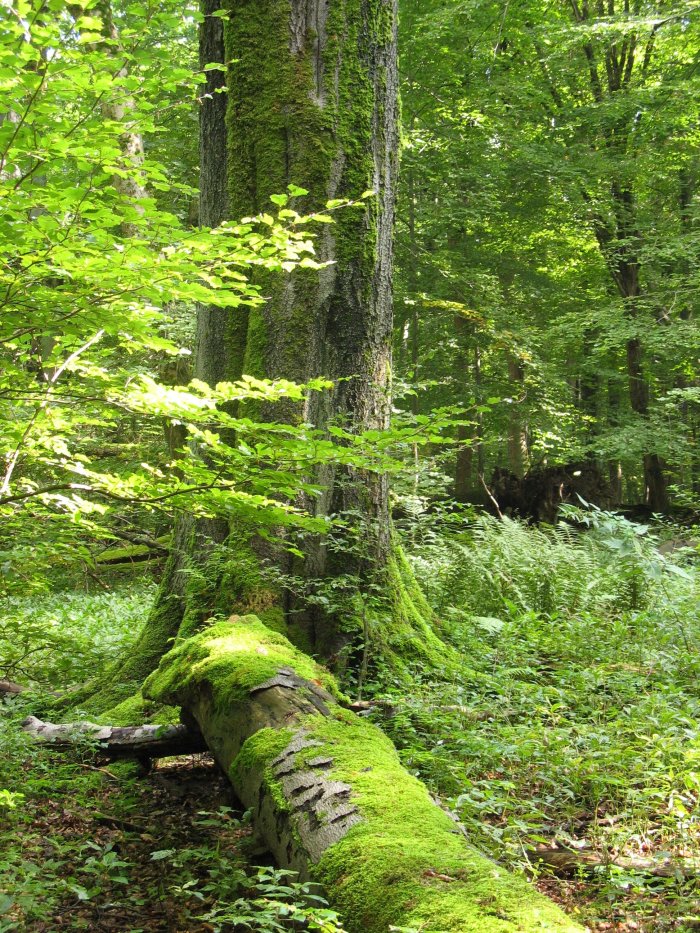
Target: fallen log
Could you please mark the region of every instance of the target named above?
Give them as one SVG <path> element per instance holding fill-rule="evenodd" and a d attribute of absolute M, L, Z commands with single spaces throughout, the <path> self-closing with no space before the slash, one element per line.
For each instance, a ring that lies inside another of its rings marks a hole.
<path fill-rule="evenodd" d="M 26 687 L 8 680 L 0 680 L 0 695 L 16 695 L 25 691 Z"/>
<path fill-rule="evenodd" d="M 430 933 L 527 933 L 546 930 L 573 933 L 582 929 L 521 878 L 513 876 L 470 846 L 451 818 L 432 801 L 426 788 L 402 767 L 393 745 L 377 727 L 341 706 L 338 689 L 328 673 L 253 616 L 233 617 L 192 637 L 167 654 L 143 686 L 144 697 L 183 706 L 183 720 L 196 723 L 243 804 L 252 810 L 254 827 L 279 864 L 323 884 L 333 907 L 340 912 L 350 933 L 386 933 L 393 926 Z"/>
<path fill-rule="evenodd" d="M 536 849 L 531 859 L 535 863 L 543 863 L 557 874 L 568 875 L 576 874 L 580 871 L 592 873 L 601 868 L 618 868 L 664 878 L 687 877 L 697 875 L 700 871 L 700 859 L 657 859 L 629 856 L 608 857 L 593 852 L 563 848 Z"/>
<path fill-rule="evenodd" d="M 183 725 L 143 725 L 131 727 L 116 727 L 87 722 L 56 724 L 45 722 L 33 716 L 29 716 L 22 723 L 23 730 L 41 742 L 57 747 L 71 747 L 83 741 L 98 744 L 100 755 L 110 759 L 133 757 L 143 759 L 165 757 L 203 752 L 208 748 L 199 730 Z"/>

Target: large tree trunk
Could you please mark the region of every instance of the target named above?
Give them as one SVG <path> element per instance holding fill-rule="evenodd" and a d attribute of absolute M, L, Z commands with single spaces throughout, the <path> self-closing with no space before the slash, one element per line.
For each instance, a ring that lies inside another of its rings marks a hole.
<path fill-rule="evenodd" d="M 363 206 L 338 211 L 335 225 L 318 225 L 317 253 L 329 266 L 273 277 L 266 272 L 260 283 L 270 298 L 264 305 L 234 312 L 208 307 L 199 308 L 194 376 L 212 384 L 246 374 L 305 382 L 317 376 L 334 380 L 332 391 L 309 394 L 304 404 L 263 405 L 246 412 L 257 419 L 304 421 L 324 430 L 333 422 L 354 433 L 389 425 L 392 318 L 392 242 L 398 143 L 398 83 L 396 49 L 396 0 L 240 0 L 229 10 L 225 28 L 216 13 L 221 0 L 205 0 L 200 38 L 200 65 L 229 62 L 226 94 L 216 93 L 221 72 L 213 69 L 201 105 L 201 222 L 207 225 L 272 208 L 268 198 L 291 184 L 310 190 L 310 197 L 295 204 L 302 213 L 322 206 L 331 198 L 356 198 L 373 189 Z M 351 663 L 366 671 L 371 664 L 370 645 L 392 649 L 393 658 L 423 659 L 444 667 L 446 650 L 429 627 L 430 612 L 391 533 L 387 478 L 364 470 L 325 465 L 311 478 L 322 494 L 302 503 L 313 515 L 349 515 L 347 539 L 329 548 L 323 537 L 306 536 L 301 560 L 256 539 L 256 528 L 179 519 L 160 593 L 139 642 L 96 708 L 108 709 L 118 697 L 132 693 L 178 636 L 189 635 L 213 612 L 254 611 L 275 627 L 284 627 L 304 649 L 335 661 L 339 669 Z M 272 585 L 259 569 L 264 561 L 305 582 L 291 591 Z M 206 564 L 212 545 L 226 544 L 225 579 Z M 318 593 L 329 579 L 344 578 L 333 588 L 334 611 L 321 610 Z"/>
<path fill-rule="evenodd" d="M 321 228 L 317 243 L 319 258 L 332 263 L 320 273 L 296 273 L 268 284 L 273 300 L 249 312 L 243 348 L 242 371 L 253 375 L 305 382 L 320 375 L 335 381 L 330 394 L 311 393 L 303 406 L 289 406 L 283 416 L 322 428 L 333 422 L 355 432 L 388 427 L 392 322 L 392 240 L 398 141 L 398 86 L 394 0 L 254 0 L 245 0 L 233 6 L 227 26 L 227 41 L 234 59 L 228 89 L 229 169 L 230 210 L 235 217 L 269 208 L 269 197 L 293 183 L 310 191 L 310 198 L 294 205 L 302 211 L 322 207 L 329 198 L 358 198 L 370 188 L 377 193 L 363 208 L 339 212 L 335 225 Z M 386 478 L 358 471 L 325 466 L 314 479 L 324 490 L 320 497 L 305 504 L 315 515 L 352 514 L 354 543 L 331 552 L 322 539 L 304 541 L 305 560 L 283 564 L 283 569 L 314 582 L 342 573 L 362 578 L 386 568 L 392 551 Z M 334 617 L 287 594 L 283 608 L 304 644 L 327 657 L 336 653 L 348 639 Z M 356 586 L 344 613 L 348 614 L 358 591 Z M 280 419 L 280 410 L 260 414 Z"/>
<path fill-rule="evenodd" d="M 280 635 L 269 630 L 255 616 L 233 617 L 187 640 L 166 656 L 143 688 L 152 699 L 184 706 L 184 718 L 193 718 L 244 805 L 252 810 L 256 829 L 279 864 L 325 884 L 330 904 L 340 911 L 349 933 L 387 933 L 392 925 L 432 933 L 528 933 L 532 931 L 580 931 L 580 927 L 521 879 L 512 876 L 468 845 L 456 824 L 432 801 L 425 787 L 401 767 L 396 750 L 379 729 L 341 706 L 333 679 Z"/>
<path fill-rule="evenodd" d="M 334 422 L 355 433 L 388 427 L 390 404 L 390 357 L 392 326 L 392 237 L 398 144 L 398 92 L 395 0 L 266 0 L 262 3 L 243 0 L 233 5 L 223 31 L 212 0 L 207 0 L 201 38 L 202 63 L 230 61 L 226 94 L 205 94 L 201 114 L 201 218 L 206 224 L 270 209 L 269 197 L 293 184 L 309 190 L 309 198 L 294 204 L 302 212 L 323 207 L 330 198 L 357 198 L 370 189 L 376 193 L 361 206 L 338 212 L 335 225 L 318 226 L 317 251 L 328 267 L 261 280 L 270 299 L 265 305 L 234 313 L 212 308 L 199 309 L 195 375 L 212 384 L 246 374 L 305 382 L 320 375 L 334 381 L 329 393 L 310 393 L 304 403 L 257 407 L 251 414 L 260 419 L 305 421 L 322 430 Z M 311 479 L 324 491 L 303 504 L 313 515 L 350 514 L 352 524 L 347 543 L 330 549 L 324 539 L 306 536 L 303 561 L 256 543 L 254 532 L 238 527 L 228 538 L 231 571 L 226 582 L 228 608 L 266 610 L 266 617 L 292 627 L 299 642 L 310 650 L 345 663 L 353 659 L 350 644 L 362 628 L 366 643 L 370 617 L 385 616 L 404 635 L 417 628 L 429 640 L 426 605 L 406 594 L 406 570 L 392 538 L 386 477 L 327 464 Z M 330 613 L 294 592 L 276 592 L 250 569 L 261 556 L 304 581 L 303 596 L 313 595 L 323 581 L 342 574 L 348 583 L 334 591 L 343 609 Z M 194 541 L 207 537 L 190 531 L 177 535 L 182 547 L 171 561 L 154 619 L 175 600 L 185 615 L 202 617 L 201 606 L 193 615 L 183 572 Z M 207 534 L 221 543 L 229 530 L 220 523 L 211 523 Z M 378 593 L 374 604 L 369 607 L 366 593 Z M 179 631 L 169 623 L 170 639 Z"/>

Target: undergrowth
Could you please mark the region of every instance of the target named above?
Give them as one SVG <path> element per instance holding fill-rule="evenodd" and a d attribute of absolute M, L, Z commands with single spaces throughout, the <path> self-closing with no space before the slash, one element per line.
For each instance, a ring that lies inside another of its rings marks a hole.
<path fill-rule="evenodd" d="M 154 584 L 146 579 L 91 593 L 63 591 L 8 598 L 0 615 L 0 676 L 33 685 L 33 692 L 0 700 L 0 933 L 51 933 L 60 929 L 132 933 L 156 931 L 283 933 L 302 930 L 343 933 L 340 921 L 314 886 L 298 881 L 294 873 L 255 863 L 265 856 L 254 848 L 247 816 L 232 809 L 231 789 L 208 755 L 162 761 L 146 775 L 133 763 L 99 763 L 99 750 L 89 741 L 69 754 L 36 747 L 20 727 L 23 717 L 53 700 L 45 691 L 64 690 L 91 677 L 98 677 L 136 637 L 154 595 Z"/>
<path fill-rule="evenodd" d="M 256 863 L 264 856 L 256 850 L 246 815 L 234 810 L 229 785 L 207 755 L 164 761 L 146 775 L 129 763 L 95 764 L 95 749 L 87 746 L 73 756 L 34 748 L 19 728 L 24 706 L 20 699 L 5 707 L 0 734 L 0 785 L 20 787 L 9 804 L 0 797 L 0 933 L 52 933 L 57 930 L 116 931 L 120 933 L 251 931 L 255 933 L 279 933 L 302 930 L 343 933 L 340 921 L 314 886 L 297 881 L 295 873 Z"/>
<path fill-rule="evenodd" d="M 571 518 L 590 527 L 535 528 L 483 516 L 456 533 L 431 530 L 413 545 L 412 564 L 443 625 L 443 635 L 459 648 L 467 666 L 463 683 L 418 683 L 412 697 L 394 696 L 380 723 L 400 747 L 404 762 L 432 788 L 460 818 L 473 842 L 503 862 L 543 878 L 540 884 L 598 929 L 688 930 L 700 928 L 696 865 L 685 875 L 682 867 L 700 856 L 700 690 L 698 686 L 700 631 L 697 551 L 687 547 L 665 556 L 658 547 L 679 531 L 662 527 L 655 532 L 607 513 L 573 510 Z M 547 880 L 536 858 L 536 847 L 562 846 L 600 855 L 602 864 L 593 874 L 567 881 Z M 615 858 L 627 855 L 678 865 L 676 877 L 665 878 L 614 867 Z"/>
<path fill-rule="evenodd" d="M 113 589 L 90 592 L 75 590 L 61 590 L 48 593 L 31 593 L 25 596 L 7 595 L 0 609 L 0 678 L 34 684 L 56 690 L 63 690 L 100 674 L 118 653 L 128 648 L 139 632 L 155 595 L 155 583 L 147 578 L 122 583 Z"/>
<path fill-rule="evenodd" d="M 700 928 L 697 880 L 700 855 L 700 689 L 698 685 L 700 639 L 698 553 L 693 536 L 671 527 L 646 528 L 597 510 L 570 510 L 569 524 L 540 529 L 482 517 L 467 522 L 423 523 L 408 545 L 414 570 L 438 617 L 441 633 L 465 658 L 464 676 L 448 684 L 418 677 L 409 697 L 399 686 L 373 714 L 397 744 L 407 767 L 421 777 L 461 821 L 471 842 L 505 864 L 534 876 L 540 887 L 595 930 L 688 931 Z M 210 793 L 219 778 L 206 772 L 207 800 L 193 796 L 182 809 L 183 774 L 164 778 L 175 799 L 161 793 L 166 764 L 144 779 L 129 765 L 94 766 L 94 748 L 71 760 L 32 748 L 18 727 L 25 703 L 22 697 L 6 701 L 0 726 L 0 931 L 74 929 L 107 930 L 339 930 L 339 921 L 314 894 L 283 873 L 246 866 L 245 823 Z M 75 591 L 7 600 L 0 616 L 0 675 L 55 690 L 100 674 L 136 634 L 152 597 L 153 585 L 147 581 L 91 595 Z M 551 876 L 537 859 L 537 848 L 558 846 L 600 857 L 596 870 L 566 878 Z M 674 865 L 676 874 L 663 878 L 615 865 L 621 856 Z M 206 768 L 204 762 L 179 763 L 176 768 Z"/>

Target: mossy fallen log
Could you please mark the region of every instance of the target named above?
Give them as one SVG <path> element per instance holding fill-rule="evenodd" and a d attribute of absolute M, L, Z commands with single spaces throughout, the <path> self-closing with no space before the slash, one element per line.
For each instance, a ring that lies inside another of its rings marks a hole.
<path fill-rule="evenodd" d="M 127 547 L 121 546 L 107 549 L 95 558 L 94 562 L 97 569 L 108 568 L 118 568 L 124 565 L 129 566 L 137 563 L 142 564 L 148 562 L 162 560 L 166 553 L 160 550 L 156 551 L 144 545 L 132 545 Z"/>
<path fill-rule="evenodd" d="M 144 685 L 144 695 L 163 702 L 176 703 L 197 723 L 211 751 L 225 770 L 242 802 L 252 810 L 256 829 L 281 866 L 323 883 L 334 908 L 340 911 L 350 933 L 386 933 L 393 926 L 429 933 L 523 933 L 530 931 L 581 931 L 580 927 L 521 878 L 515 877 L 471 847 L 451 818 L 432 801 L 425 787 L 402 767 L 393 745 L 377 727 L 344 708 L 337 688 L 330 675 L 252 615 L 216 624 L 171 650 Z"/>

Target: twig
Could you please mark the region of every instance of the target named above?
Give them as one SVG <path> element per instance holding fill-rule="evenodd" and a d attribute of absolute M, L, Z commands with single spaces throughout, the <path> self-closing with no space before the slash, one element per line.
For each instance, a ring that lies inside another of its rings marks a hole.
<path fill-rule="evenodd" d="M 28 437 L 41 411 L 46 409 L 50 402 L 51 393 L 57 381 L 69 365 L 77 360 L 79 356 L 100 340 L 105 331 L 101 329 L 84 344 L 68 356 L 52 375 L 43 400 L 36 408 L 15 448 L 9 458 L 4 478 L 0 487 L 0 493 L 9 493 L 11 478 L 19 458 L 22 448 Z"/>
<path fill-rule="evenodd" d="M 104 774 L 115 781 L 120 782 L 120 778 L 107 769 L 106 768 L 94 766 L 86 763 L 79 763 L 79 767 Z"/>
<path fill-rule="evenodd" d="M 478 476 L 481 483 L 489 498 L 493 504 L 496 510 L 499 519 L 503 520 L 504 517 L 500 509 L 499 504 L 486 484 L 484 478 L 483 473 L 479 472 Z M 1 499 L 0 502 L 1 505 Z"/>

